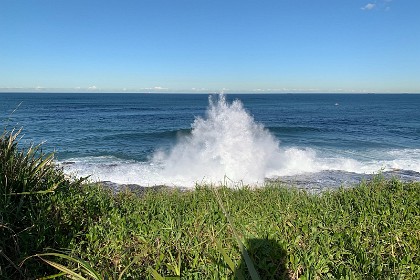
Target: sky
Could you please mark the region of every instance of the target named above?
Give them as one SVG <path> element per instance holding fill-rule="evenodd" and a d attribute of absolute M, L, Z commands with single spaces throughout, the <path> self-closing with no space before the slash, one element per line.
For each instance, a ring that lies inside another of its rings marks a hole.
<path fill-rule="evenodd" d="M 0 0 L 0 91 L 32 91 L 187 92 L 260 92 L 264 93 L 325 92 L 347 92 L 420 93 L 420 0 L 414 0 L 246 0 L 108 0 Z"/>

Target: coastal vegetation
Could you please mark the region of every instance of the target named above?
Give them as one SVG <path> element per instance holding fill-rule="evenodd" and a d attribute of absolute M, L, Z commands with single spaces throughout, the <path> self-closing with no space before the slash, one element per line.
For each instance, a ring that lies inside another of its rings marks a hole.
<path fill-rule="evenodd" d="M 70 275 L 96 279 L 257 279 L 420 279 L 420 183 L 385 179 L 379 175 L 354 187 L 313 194 L 274 181 L 261 188 L 242 187 L 238 188 L 199 186 L 191 191 L 163 187 L 137 190 L 123 189 L 116 191 L 99 183 L 90 182 L 85 178 L 70 178 L 55 164 L 53 155 L 45 155 L 39 146 L 24 148 L 18 145 L 19 131 L 4 131 L 0 139 L 0 279 L 48 279 Z"/>

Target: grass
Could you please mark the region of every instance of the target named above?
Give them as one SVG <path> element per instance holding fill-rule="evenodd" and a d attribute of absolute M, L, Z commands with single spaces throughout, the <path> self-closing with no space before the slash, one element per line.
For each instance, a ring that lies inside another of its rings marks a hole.
<path fill-rule="evenodd" d="M 49 246 L 60 246 L 68 243 L 61 243 L 66 238 L 59 233 L 49 223 L 49 212 L 46 211 L 54 192 L 71 188 L 76 184 L 80 184 L 80 181 L 69 181 L 61 170 L 57 169 L 53 161 L 53 155 L 45 155 L 39 146 L 32 146 L 25 149 L 19 149 L 18 142 L 20 131 L 13 131 L 9 132 L 5 130 L 0 136 L 0 278 L 9 278 L 13 279 L 26 278 L 28 274 L 35 274 L 39 271 L 49 271 L 37 265 L 28 265 L 24 267 L 19 266 L 18 261 L 27 256 L 38 252 Z"/>
<path fill-rule="evenodd" d="M 149 190 L 139 195 L 127 190 L 117 193 L 99 184 L 90 184 L 68 179 L 51 162 L 42 166 L 52 168 L 35 188 L 8 190 L 10 180 L 3 180 L 0 186 L 1 194 L 6 203 L 0 206 L 0 279 L 36 278 L 59 272 L 40 259 L 54 263 L 63 263 L 65 267 L 89 278 L 79 260 L 96 272 L 100 279 L 158 279 L 162 277 L 177 279 L 251 279 L 241 243 L 244 245 L 260 279 L 420 279 L 420 182 L 406 183 L 396 180 L 386 180 L 378 176 L 373 180 L 348 189 L 341 189 L 316 195 L 274 183 L 258 189 L 245 188 L 235 189 L 199 186 L 193 191 L 183 191 L 172 189 Z M 3 178 L 27 178 L 19 175 L 20 168 L 9 172 L 3 150 L 11 134 L 4 134 L 0 140 L 2 163 L 0 173 Z M 16 210 L 19 205 L 26 211 L 20 213 Z M 19 152 L 16 146 L 13 152 L 17 158 Z"/>

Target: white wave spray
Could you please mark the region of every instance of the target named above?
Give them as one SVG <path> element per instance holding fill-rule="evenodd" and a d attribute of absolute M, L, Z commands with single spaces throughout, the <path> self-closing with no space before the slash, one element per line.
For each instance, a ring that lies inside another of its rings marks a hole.
<path fill-rule="evenodd" d="M 250 183 L 262 183 L 267 175 L 268 171 L 274 168 L 278 168 L 280 163 L 279 158 L 280 154 L 279 143 L 262 125 L 255 122 L 253 118 L 243 107 L 242 103 L 237 99 L 230 104 L 226 102 L 224 94 L 220 96 L 215 102 L 211 96 L 209 100 L 209 106 L 205 118 L 197 117 L 192 125 L 192 134 L 181 139 L 169 152 L 157 152 L 154 156 L 153 161 L 163 165 L 162 175 L 173 180 L 173 184 L 190 185 L 194 182 L 219 183 L 223 181 Z"/>

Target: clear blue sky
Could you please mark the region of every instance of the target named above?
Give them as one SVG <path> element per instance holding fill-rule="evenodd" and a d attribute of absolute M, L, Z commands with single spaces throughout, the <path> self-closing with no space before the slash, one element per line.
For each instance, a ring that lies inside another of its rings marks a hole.
<path fill-rule="evenodd" d="M 271 1 L 223 0 L 124 0 L 113 1 L 73 0 L 0 0 L 0 91 L 18 90 L 113 91 L 212 92 L 224 90 L 228 92 L 420 92 L 420 0 L 275 0 Z"/>

